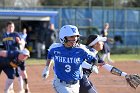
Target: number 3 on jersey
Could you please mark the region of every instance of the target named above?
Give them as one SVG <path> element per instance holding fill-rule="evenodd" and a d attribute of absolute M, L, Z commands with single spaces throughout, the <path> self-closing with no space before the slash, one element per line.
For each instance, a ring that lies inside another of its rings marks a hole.
<path fill-rule="evenodd" d="M 70 72 L 71 70 L 71 66 L 69 65 L 65 65 L 65 70 L 66 72 Z"/>

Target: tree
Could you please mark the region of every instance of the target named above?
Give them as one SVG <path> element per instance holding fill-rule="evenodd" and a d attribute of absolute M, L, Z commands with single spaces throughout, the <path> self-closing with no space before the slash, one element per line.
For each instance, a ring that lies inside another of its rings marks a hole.
<path fill-rule="evenodd" d="M 46 5 L 51 6 L 53 5 L 58 6 L 89 6 L 87 5 L 91 4 L 91 6 L 102 6 L 104 3 L 105 1 L 105 5 L 108 6 L 112 6 L 113 4 L 112 0 L 41 0 L 41 4 L 44 6 L 48 6 Z"/>
<path fill-rule="evenodd" d="M 140 0 L 130 0 L 123 6 L 130 7 L 140 7 Z"/>
<path fill-rule="evenodd" d="M 0 6 L 7 7 L 18 7 L 22 8 L 29 7 L 36 7 L 40 5 L 39 2 L 39 0 L 1 0 L 0 2 L 1 2 Z"/>
<path fill-rule="evenodd" d="M 80 4 L 78 3 L 82 0 L 41 0 L 41 4 L 44 6 L 76 6 Z"/>

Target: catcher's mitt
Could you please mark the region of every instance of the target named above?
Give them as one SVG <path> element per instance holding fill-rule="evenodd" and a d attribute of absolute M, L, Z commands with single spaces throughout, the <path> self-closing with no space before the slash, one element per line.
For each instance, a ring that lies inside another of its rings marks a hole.
<path fill-rule="evenodd" d="M 137 74 L 133 74 L 135 75 L 126 75 L 125 78 L 127 82 L 132 88 L 136 89 L 140 83 L 140 76 Z"/>

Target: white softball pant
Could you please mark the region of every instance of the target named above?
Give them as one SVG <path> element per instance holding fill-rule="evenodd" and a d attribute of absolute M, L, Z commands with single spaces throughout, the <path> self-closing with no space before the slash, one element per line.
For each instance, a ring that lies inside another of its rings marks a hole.
<path fill-rule="evenodd" d="M 68 84 L 61 82 L 60 81 L 57 77 L 55 77 L 53 82 L 53 86 L 56 92 L 57 93 L 79 93 L 79 89 L 80 85 L 79 86 L 79 81 L 75 84 Z"/>

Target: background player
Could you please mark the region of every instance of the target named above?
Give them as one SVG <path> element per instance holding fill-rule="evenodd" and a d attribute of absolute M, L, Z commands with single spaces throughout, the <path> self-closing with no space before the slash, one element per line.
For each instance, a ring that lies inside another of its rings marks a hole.
<path fill-rule="evenodd" d="M 22 42 L 20 37 L 18 33 L 13 31 L 15 30 L 15 26 L 13 22 L 9 21 L 6 25 L 6 31 L 3 35 L 3 40 L 2 38 L 3 42 L 4 49 L 9 50 L 20 50 L 20 45 L 21 45 L 25 42 Z M 27 91 L 29 90 L 27 82 L 27 74 L 25 68 L 25 63 L 21 63 L 23 64 L 18 67 L 20 68 L 15 68 L 15 73 L 18 78 L 19 84 L 20 89 L 19 90 L 20 92 L 24 91 L 24 87 L 25 85 L 25 90 Z M 6 82 L 5 89 L 7 89 L 6 87 L 10 87 L 8 85 L 8 82 L 10 82 L 9 78 L 8 80 L 7 78 Z M 22 78 L 21 76 L 22 74 Z M 24 83 L 23 81 L 24 79 Z"/>
<path fill-rule="evenodd" d="M 11 51 L 1 50 L 0 53 L 0 74 L 2 70 L 4 71 L 8 78 L 8 82 L 5 83 L 7 83 L 5 87 L 4 93 L 14 93 L 13 88 L 13 83 L 15 74 L 14 73 L 15 70 L 13 69 L 15 68 L 23 63 L 24 63 L 24 62 L 30 55 L 29 51 L 26 49 L 21 50 L 23 51 Z"/>
<path fill-rule="evenodd" d="M 111 41 L 113 40 L 109 38 L 108 39 L 108 35 L 109 23 L 105 23 L 103 30 L 101 32 L 101 36 L 106 37 L 107 37 L 107 41 L 104 42 L 103 52 L 102 59 L 103 60 L 105 61 L 105 58 L 107 58 L 107 60 L 109 63 L 113 63 L 114 62 L 110 57 L 110 48 L 108 44 L 110 40 Z"/>

